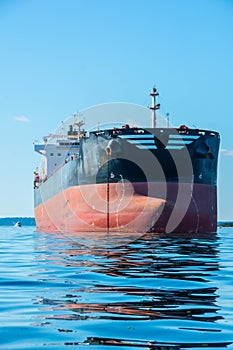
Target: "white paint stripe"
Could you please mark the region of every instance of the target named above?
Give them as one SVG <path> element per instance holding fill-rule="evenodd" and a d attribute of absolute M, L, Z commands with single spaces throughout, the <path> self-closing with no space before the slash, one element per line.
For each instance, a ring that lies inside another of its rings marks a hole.
<path fill-rule="evenodd" d="M 177 139 L 192 139 L 194 140 L 200 137 L 200 135 L 182 135 L 184 134 L 180 135 L 170 134 L 169 137 L 169 139 L 174 139 L 172 138 Z"/>
<path fill-rule="evenodd" d="M 155 144 L 154 146 L 150 145 L 138 145 L 137 148 L 142 149 L 156 149 L 156 148 Z"/>
<path fill-rule="evenodd" d="M 127 140 L 129 143 L 134 144 L 140 144 L 138 145 L 143 144 L 148 144 L 155 145 L 154 141 L 152 140 Z"/>
<path fill-rule="evenodd" d="M 169 145 L 165 148 L 168 149 L 181 149 L 185 146 L 175 145 Z"/>
<path fill-rule="evenodd" d="M 192 140 L 184 140 L 180 139 L 182 140 L 169 140 L 168 142 L 169 146 L 171 144 L 175 144 L 173 145 L 178 144 L 184 145 L 189 144 L 193 142 Z"/>
<path fill-rule="evenodd" d="M 130 135 L 116 135 L 120 138 L 133 139 L 153 139 L 154 137 L 154 135 L 150 134 L 135 134 Z"/>

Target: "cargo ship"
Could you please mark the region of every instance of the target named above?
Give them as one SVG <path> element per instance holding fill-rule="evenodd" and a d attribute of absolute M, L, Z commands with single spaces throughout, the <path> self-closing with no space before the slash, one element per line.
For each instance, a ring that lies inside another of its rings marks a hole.
<path fill-rule="evenodd" d="M 62 133 L 45 136 L 42 142 L 34 144 L 34 150 L 42 156 L 42 169 L 34 171 L 34 210 L 37 229 L 41 231 L 53 231 L 79 233 L 116 232 L 199 233 L 216 232 L 217 224 L 217 168 L 220 137 L 218 132 L 194 128 L 190 128 L 185 125 L 178 127 L 158 127 L 156 110 L 161 106 L 155 102 L 158 94 L 155 86 L 150 93 L 152 99 L 151 112 L 151 127 L 147 128 L 133 126 L 126 124 L 119 127 L 100 127 L 88 132 L 83 128 L 85 123 L 81 120 L 69 125 L 68 130 L 63 130 Z"/>

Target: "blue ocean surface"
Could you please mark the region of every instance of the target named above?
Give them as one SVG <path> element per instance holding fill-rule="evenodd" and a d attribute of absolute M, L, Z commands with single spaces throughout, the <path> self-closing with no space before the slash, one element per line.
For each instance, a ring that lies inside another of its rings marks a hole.
<path fill-rule="evenodd" d="M 0 349 L 95 349 L 121 350 L 140 349 L 170 349 L 233 348 L 233 227 L 219 227 L 217 235 L 190 236 L 186 235 L 166 236 L 145 236 L 120 244 L 107 244 L 95 237 L 95 241 L 81 239 L 64 234 L 35 232 L 35 226 L 12 227 L 14 226 L 0 226 Z"/>

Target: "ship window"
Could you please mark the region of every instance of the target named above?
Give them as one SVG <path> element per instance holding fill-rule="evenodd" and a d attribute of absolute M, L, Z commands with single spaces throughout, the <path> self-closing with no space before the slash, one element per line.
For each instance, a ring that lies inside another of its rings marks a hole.
<path fill-rule="evenodd" d="M 50 152 L 50 156 L 53 156 L 55 154 L 51 153 Z"/>
<path fill-rule="evenodd" d="M 59 156 L 61 156 L 61 153 L 56 154 Z"/>

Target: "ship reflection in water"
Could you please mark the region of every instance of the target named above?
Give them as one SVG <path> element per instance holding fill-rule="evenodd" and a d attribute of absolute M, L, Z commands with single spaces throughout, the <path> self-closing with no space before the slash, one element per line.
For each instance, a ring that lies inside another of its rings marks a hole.
<path fill-rule="evenodd" d="M 38 233 L 35 240 L 35 248 L 39 262 L 43 267 L 37 277 L 41 280 L 50 284 L 49 290 L 44 290 L 36 302 L 44 321 L 38 326 L 51 325 L 57 328 L 60 335 L 67 335 L 60 346 L 104 345 L 119 346 L 125 349 L 132 348 L 159 349 L 211 347 L 227 347 L 230 343 L 230 328 L 228 329 L 219 305 L 219 239 L 217 235 L 194 237 L 181 236 L 177 237 L 155 237 L 145 236 L 124 246 L 103 248 L 95 245 L 87 247 L 81 246 L 79 242 L 56 236 L 43 234 Z"/>

